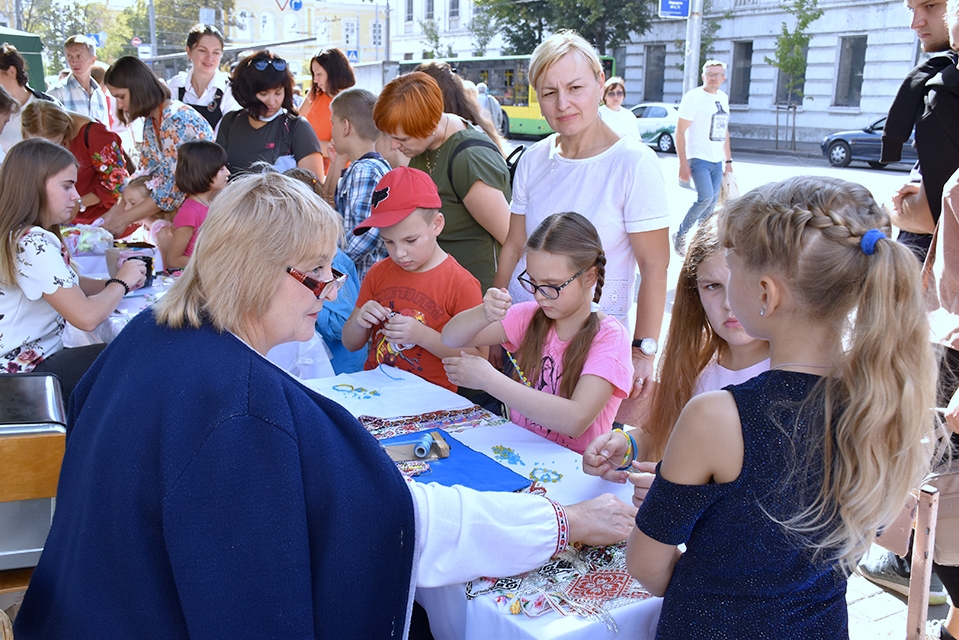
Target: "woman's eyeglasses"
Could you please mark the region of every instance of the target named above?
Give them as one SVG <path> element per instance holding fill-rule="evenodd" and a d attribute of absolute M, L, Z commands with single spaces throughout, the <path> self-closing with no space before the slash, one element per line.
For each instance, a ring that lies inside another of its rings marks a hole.
<path fill-rule="evenodd" d="M 340 272 L 335 269 L 331 269 L 333 277 L 331 280 L 317 280 L 294 268 L 287 266 L 286 271 L 297 280 L 313 292 L 315 296 L 319 299 L 328 297 L 332 292 L 337 291 L 344 285 L 347 279 L 347 275 Z"/>
<path fill-rule="evenodd" d="M 517 279 L 525 290 L 532 294 L 538 292 L 544 297 L 551 300 L 558 299 L 560 292 L 586 271 L 586 269 L 582 269 L 562 284 L 558 286 L 546 285 L 535 285 L 529 280 L 527 271 L 525 270 L 517 276 Z"/>
<path fill-rule="evenodd" d="M 252 66 L 258 71 L 262 71 L 266 70 L 267 66 L 272 66 L 277 71 L 281 72 L 287 70 L 287 63 L 285 60 L 278 58 L 272 58 L 270 59 L 259 59 L 252 62 Z"/>
<path fill-rule="evenodd" d="M 608 91 L 607 96 L 625 96 L 625 92 L 622 90 L 614 90 L 609 92 Z"/>

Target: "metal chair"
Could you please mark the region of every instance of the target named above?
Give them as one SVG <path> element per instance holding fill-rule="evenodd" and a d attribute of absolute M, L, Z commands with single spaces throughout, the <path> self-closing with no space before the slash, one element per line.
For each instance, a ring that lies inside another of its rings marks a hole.
<path fill-rule="evenodd" d="M 52 374 L 27 374 L 0 375 L 0 593 L 12 593 L 26 590 L 49 530 L 65 443 L 65 417 L 59 380 Z"/>

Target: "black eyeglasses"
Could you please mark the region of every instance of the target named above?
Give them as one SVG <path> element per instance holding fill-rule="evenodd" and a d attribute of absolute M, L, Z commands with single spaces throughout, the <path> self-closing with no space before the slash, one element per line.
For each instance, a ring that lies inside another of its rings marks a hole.
<path fill-rule="evenodd" d="M 537 291 L 546 298 L 552 300 L 558 299 L 560 292 L 588 269 L 582 269 L 562 284 L 558 286 L 546 285 L 535 285 L 527 278 L 528 274 L 526 270 L 517 276 L 517 279 L 525 290 L 534 295 Z"/>
<path fill-rule="evenodd" d="M 331 280 L 317 280 L 294 268 L 287 266 L 286 271 L 297 280 L 313 292 L 315 296 L 319 299 L 328 297 L 333 291 L 338 291 L 345 283 L 348 276 L 340 272 L 335 269 L 331 269 L 333 277 Z"/>
<path fill-rule="evenodd" d="M 262 71 L 266 70 L 267 66 L 272 66 L 277 71 L 281 72 L 287 70 L 287 63 L 285 60 L 278 58 L 272 58 L 270 59 L 259 59 L 252 62 L 252 66 L 258 71 Z"/>

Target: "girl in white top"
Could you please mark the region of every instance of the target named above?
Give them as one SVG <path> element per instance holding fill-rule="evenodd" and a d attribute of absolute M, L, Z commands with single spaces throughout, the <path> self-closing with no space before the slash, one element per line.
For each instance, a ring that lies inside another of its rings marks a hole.
<path fill-rule="evenodd" d="M 624 80 L 620 77 L 614 76 L 607 80 L 604 87 L 603 102 L 599 109 L 600 116 L 607 125 L 622 137 L 640 137 L 637 119 L 631 110 L 622 108 L 626 96 Z"/>
<path fill-rule="evenodd" d="M 638 460 L 660 461 L 672 428 L 686 403 L 694 396 L 744 382 L 769 369 L 769 343 L 749 336 L 732 313 L 727 300 L 726 284 L 729 274 L 724 251 L 719 243 L 716 216 L 712 216 L 698 227 L 685 258 L 678 282 L 664 351 L 659 364 L 659 381 L 653 393 L 650 409 L 642 428 L 633 432 L 639 445 Z M 615 434 L 607 433 L 595 439 L 585 451 L 583 469 L 589 474 L 602 476 L 611 481 L 624 482 L 628 472 L 616 470 L 603 455 L 603 448 Z"/>
<path fill-rule="evenodd" d="M 167 82 L 174 98 L 191 106 L 207 120 L 216 133 L 217 125 L 224 114 L 241 108 L 233 97 L 228 74 L 219 70 L 224 44 L 223 36 L 217 28 L 211 25 L 197 24 L 189 32 L 186 44 L 187 57 L 191 63 L 190 69 L 178 74 Z"/>
<path fill-rule="evenodd" d="M 0 171 L 0 268 L 0 370 L 5 373 L 50 372 L 59 375 L 65 398 L 104 345 L 65 350 L 61 338 L 66 320 L 83 331 L 92 331 L 109 316 L 126 293 L 142 285 L 145 278 L 145 264 L 136 260 L 124 262 L 115 278 L 104 281 L 79 276 L 71 267 L 69 254 L 61 242 L 59 227 L 73 218 L 81 197 L 76 190 L 77 166 L 75 158 L 66 148 L 40 138 L 22 141 L 11 148 Z"/>

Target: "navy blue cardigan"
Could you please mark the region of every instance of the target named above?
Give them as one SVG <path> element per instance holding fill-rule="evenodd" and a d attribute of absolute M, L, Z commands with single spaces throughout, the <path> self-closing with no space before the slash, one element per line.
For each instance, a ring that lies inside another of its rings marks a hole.
<path fill-rule="evenodd" d="M 412 498 L 401 477 L 374 439 L 340 406 L 302 386 L 231 335 L 210 328 L 172 330 L 158 325 L 146 311 L 135 318 L 94 364 L 74 393 L 53 526 L 15 625 L 18 640 L 37 638 L 385 638 L 402 636 L 406 621 L 415 538 Z"/>

